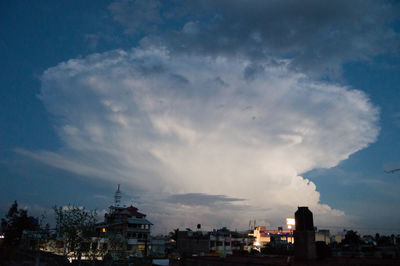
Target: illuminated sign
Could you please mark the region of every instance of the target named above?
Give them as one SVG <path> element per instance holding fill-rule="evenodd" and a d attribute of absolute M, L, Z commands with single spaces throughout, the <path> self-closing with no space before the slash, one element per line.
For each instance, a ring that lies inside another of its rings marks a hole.
<path fill-rule="evenodd" d="M 290 229 L 290 230 L 294 228 L 295 224 L 295 219 L 293 218 L 287 218 L 286 220 L 287 228 Z"/>
<path fill-rule="evenodd" d="M 295 224 L 295 219 L 293 218 L 288 218 L 287 217 L 286 222 L 288 226 L 291 225 L 289 226 L 294 226 Z"/>

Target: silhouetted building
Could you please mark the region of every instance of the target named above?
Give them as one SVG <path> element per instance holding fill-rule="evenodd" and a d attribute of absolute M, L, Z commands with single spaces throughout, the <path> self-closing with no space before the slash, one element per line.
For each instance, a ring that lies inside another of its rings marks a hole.
<path fill-rule="evenodd" d="M 187 230 L 185 231 L 177 231 L 176 234 L 177 251 L 181 254 L 188 254 L 186 255 L 198 254 L 198 255 L 210 252 L 210 233 L 202 231 L 195 231 Z"/>
<path fill-rule="evenodd" d="M 233 254 L 233 253 L 247 250 L 245 247 L 251 244 L 250 238 L 248 237 L 248 233 L 242 233 L 230 230 L 225 227 L 217 230 L 213 230 L 210 234 L 210 252 L 224 255 Z"/>
<path fill-rule="evenodd" d="M 243 233 L 234 231 L 231 231 L 225 227 L 210 232 L 204 231 L 192 231 L 188 229 L 185 231 L 176 231 L 176 243 L 177 251 L 182 255 L 208 255 L 212 254 L 229 255 L 236 252 L 247 251 L 247 246 L 251 244 L 252 238 L 249 237 L 247 232 Z"/>
<path fill-rule="evenodd" d="M 294 235 L 295 241 L 294 239 L 295 253 L 295 259 L 305 260 L 316 259 L 316 254 L 315 235 L 312 212 L 306 207 L 298 207 L 298 209 L 295 213 L 295 218 L 296 230 L 294 231 Z"/>

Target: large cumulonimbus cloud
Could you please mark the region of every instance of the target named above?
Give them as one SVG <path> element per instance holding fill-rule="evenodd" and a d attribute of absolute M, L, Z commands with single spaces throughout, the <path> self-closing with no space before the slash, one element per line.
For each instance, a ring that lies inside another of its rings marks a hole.
<path fill-rule="evenodd" d="M 65 146 L 57 152 L 42 151 L 38 152 L 19 151 L 51 165 L 82 175 L 125 184 L 126 189 L 141 196 L 144 208 L 160 227 L 188 226 L 206 219 L 203 224 L 243 227 L 250 218 L 267 219 L 271 222 L 292 215 L 298 205 L 309 205 L 319 220 L 344 217 L 344 213 L 321 203 L 315 185 L 300 174 L 315 168 L 332 167 L 375 140 L 379 131 L 376 125 L 378 113 L 363 92 L 344 87 L 314 82 L 305 76 L 288 70 L 288 61 L 279 61 L 273 65 L 265 63 L 253 64 L 248 59 L 169 54 L 165 49 L 151 48 L 126 51 L 118 50 L 102 54 L 95 54 L 83 59 L 70 60 L 47 70 L 42 77 L 41 99 L 56 123 L 58 133 Z M 198 204 L 189 198 L 195 194 Z"/>

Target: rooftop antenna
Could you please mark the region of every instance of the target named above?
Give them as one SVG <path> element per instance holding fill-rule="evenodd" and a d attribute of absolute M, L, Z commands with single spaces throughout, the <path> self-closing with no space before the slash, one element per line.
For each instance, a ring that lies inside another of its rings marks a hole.
<path fill-rule="evenodd" d="M 120 206 L 121 198 L 120 184 L 118 184 L 118 187 L 116 192 L 115 193 L 114 198 L 115 204 L 114 202 L 115 206 L 115 207 L 119 207 Z"/>

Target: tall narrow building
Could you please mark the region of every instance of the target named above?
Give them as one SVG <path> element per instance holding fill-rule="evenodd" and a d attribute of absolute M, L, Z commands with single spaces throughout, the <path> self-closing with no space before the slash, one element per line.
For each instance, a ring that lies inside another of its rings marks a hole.
<path fill-rule="evenodd" d="M 298 209 L 295 213 L 295 226 L 296 228 L 294 232 L 295 260 L 311 260 L 316 259 L 315 230 L 314 232 L 313 216 L 312 212 L 306 207 L 298 207 Z"/>

